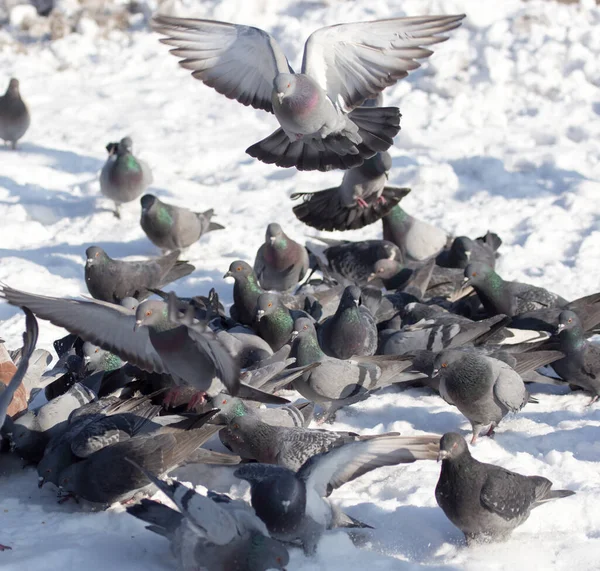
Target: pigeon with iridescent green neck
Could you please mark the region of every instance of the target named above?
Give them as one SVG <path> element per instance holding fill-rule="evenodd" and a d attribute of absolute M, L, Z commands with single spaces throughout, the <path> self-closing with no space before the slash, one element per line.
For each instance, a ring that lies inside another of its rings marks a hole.
<path fill-rule="evenodd" d="M 560 349 L 566 357 L 552 363 L 552 367 L 558 375 L 571 384 L 579 386 L 592 394 L 592 400 L 590 404 L 594 403 L 600 396 L 600 345 L 591 343 L 587 340 L 578 315 L 571 311 L 562 311 L 559 316 L 559 323 L 556 331 L 560 342 Z"/>
<path fill-rule="evenodd" d="M 382 218 L 383 230 L 383 238 L 393 243 L 400 248 L 404 259 L 408 261 L 422 261 L 438 254 L 447 245 L 448 237 L 444 231 L 432 225 L 410 215 L 398 205 L 393 208 L 391 212 Z"/>
<path fill-rule="evenodd" d="M 259 334 L 271 347 L 274 351 L 278 351 L 283 345 L 290 342 L 290 337 L 293 330 L 294 320 L 299 317 L 307 315 L 303 312 L 298 310 L 291 310 L 286 307 L 277 293 L 265 292 L 258 297 L 256 308 L 256 312 L 257 330 Z"/>
<path fill-rule="evenodd" d="M 141 197 L 142 212 L 140 222 L 142 228 L 148 237 L 155 245 L 164 250 L 175 250 L 187 248 L 200 239 L 201 236 L 208 232 L 225 228 L 221 225 L 210 221 L 215 212 L 211 209 L 201 213 L 196 213 L 185 208 L 165 203 L 152 194 L 146 194 Z"/>
<path fill-rule="evenodd" d="M 109 155 L 100 175 L 100 188 L 103 195 L 115 202 L 115 217 L 120 218 L 119 205 L 136 200 L 153 181 L 151 170 L 147 164 L 133 155 L 132 148 L 133 143 L 130 137 L 125 137 L 118 143 L 109 143 L 106 148 Z"/>
<path fill-rule="evenodd" d="M 482 263 L 468 264 L 464 271 L 464 283 L 473 287 L 477 293 L 484 307 L 490 315 L 502 314 L 512 317 L 527 312 L 543 309 L 559 307 L 565 307 L 569 302 L 558 295 L 543 288 L 524 283 L 513 281 L 506 281 L 490 267 Z"/>
<path fill-rule="evenodd" d="M 89 342 L 84 342 L 82 347 L 84 362 L 86 366 L 86 372 L 89 374 L 99 371 L 104 371 L 108 372 L 113 371 L 119 368 L 123 365 L 123 361 L 119 357 L 108 351 L 106 351 L 96 345 Z"/>
<path fill-rule="evenodd" d="M 0 138 L 6 142 L 11 144 L 12 150 L 16 149 L 17 141 L 22 138 L 28 129 L 30 124 L 30 115 L 27 107 L 21 97 L 19 87 L 19 80 L 12 78 L 4 95 L 0 97 Z"/>
<path fill-rule="evenodd" d="M 258 298 L 265 290 L 260 286 L 256 275 L 250 265 L 243 261 L 238 260 L 231 263 L 229 269 L 224 276 L 224 278 L 230 277 L 234 278 L 235 282 L 233 292 L 233 298 L 234 302 L 230 309 L 231 317 L 240 323 L 246 325 L 253 325 L 255 321 L 255 311 Z"/>
<path fill-rule="evenodd" d="M 309 268 L 309 258 L 306 248 L 294 241 L 286 235 L 279 224 L 270 222 L 266 231 L 265 242 L 258 250 L 254 264 L 254 271 L 261 286 L 266 290 L 287 291 L 294 287 L 302 280 Z"/>

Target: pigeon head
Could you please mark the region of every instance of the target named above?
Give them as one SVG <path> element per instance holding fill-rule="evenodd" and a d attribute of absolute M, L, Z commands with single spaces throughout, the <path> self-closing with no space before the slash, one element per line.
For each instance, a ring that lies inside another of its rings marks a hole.
<path fill-rule="evenodd" d="M 474 262 L 467 265 L 464 271 L 464 282 L 465 286 L 470 285 L 474 286 L 474 287 L 486 285 L 490 279 L 497 275 L 491 267 L 481 262 Z"/>
<path fill-rule="evenodd" d="M 132 149 L 133 143 L 131 138 L 127 136 L 127 137 L 122 138 L 118 145 L 118 147 L 117 151 L 119 155 L 127 154 L 128 153 L 132 153 Z"/>
<path fill-rule="evenodd" d="M 101 248 L 97 246 L 92 246 L 86 249 L 86 265 L 89 266 L 97 265 L 105 262 L 109 260 L 109 258 L 105 251 Z"/>
<path fill-rule="evenodd" d="M 292 331 L 291 338 L 292 341 L 297 338 L 301 339 L 305 337 L 309 337 L 315 335 L 315 329 L 314 324 L 309 318 L 305 317 L 300 317 L 295 320 L 294 325 L 294 330 Z"/>
<path fill-rule="evenodd" d="M 138 300 L 132 297 L 126 297 L 121 300 L 120 305 L 123 307 L 132 311 L 136 310 L 139 304 Z"/>
<path fill-rule="evenodd" d="M 143 211 L 148 211 L 156 202 L 158 200 L 157 197 L 151 194 L 145 194 L 141 197 L 140 201 L 141 205 Z"/>
<path fill-rule="evenodd" d="M 211 399 L 212 406 L 221 410 L 210 420 L 211 424 L 225 425 L 230 423 L 234 419 L 246 415 L 248 412 L 243 400 L 229 395 L 225 393 L 220 393 Z"/>
<path fill-rule="evenodd" d="M 59 487 L 58 495 L 64 500 L 71 496 L 76 488 L 81 473 L 82 465 L 81 463 L 74 463 L 62 470 L 58 478 L 58 489 Z"/>
<path fill-rule="evenodd" d="M 163 300 L 146 300 L 136 307 L 134 331 L 143 326 L 156 326 L 162 324 L 168 317 L 168 306 Z"/>
<path fill-rule="evenodd" d="M 473 247 L 474 243 L 471 239 L 465 236 L 460 236 L 455 238 L 450 248 L 452 256 L 456 263 L 467 265 L 469 262 Z"/>
<path fill-rule="evenodd" d="M 470 454 L 465 439 L 460 434 L 452 432 L 444 434 L 440 440 L 440 450 L 438 456 L 438 461 L 445 460 L 453 460 L 465 454 Z"/>
<path fill-rule="evenodd" d="M 110 142 L 105 146 L 107 153 L 108 151 L 109 156 L 116 154 L 117 154 L 119 144 L 116 142 Z"/>
<path fill-rule="evenodd" d="M 15 96 L 19 96 L 19 89 L 20 83 L 19 85 L 19 80 L 15 78 L 11 78 L 8 85 L 7 92 L 5 93 L 10 94 Z"/>
<path fill-rule="evenodd" d="M 241 279 L 249 276 L 253 273 L 253 269 L 249 264 L 241 260 L 237 260 L 232 262 L 227 273 L 223 276 L 224 278 L 231 277 L 235 279 Z"/>
<path fill-rule="evenodd" d="M 251 503 L 257 515 L 265 524 L 271 533 L 284 533 L 294 531 L 304 518 L 306 505 L 306 488 L 304 482 L 298 479 L 294 473 L 288 470 L 282 470 L 273 475 L 253 484 L 251 491 Z"/>
<path fill-rule="evenodd" d="M 401 271 L 402 267 L 400 263 L 394 260 L 388 259 L 379 259 L 374 265 L 374 272 L 369 275 L 368 281 L 371 281 L 375 279 L 391 279 L 395 276 Z"/>
<path fill-rule="evenodd" d="M 262 294 L 258 297 L 256 309 L 256 317 L 259 322 L 263 316 L 272 314 L 279 306 L 279 296 L 274 293 L 267 292 Z"/>
<path fill-rule="evenodd" d="M 278 223 L 270 223 L 267 227 L 265 241 L 268 244 L 273 245 L 280 240 L 285 239 L 285 235 L 281 227 Z"/>
<path fill-rule="evenodd" d="M 465 357 L 465 353 L 455 350 L 449 350 L 447 351 L 443 351 L 439 353 L 434 360 L 433 365 L 433 371 L 431 376 L 435 377 L 441 374 L 451 366 L 455 362 L 459 361 Z"/>
<path fill-rule="evenodd" d="M 385 173 L 388 173 L 392 165 L 391 156 L 386 151 L 381 153 L 378 153 L 372 157 L 365 160 L 363 164 L 360 168 L 364 173 L 367 176 L 375 178 Z"/>
<path fill-rule="evenodd" d="M 276 75 L 273 83 L 274 93 L 275 96 L 280 103 L 287 97 L 294 95 L 296 86 L 297 79 L 294 74 L 284 73 Z"/>
<path fill-rule="evenodd" d="M 339 309 L 347 309 L 353 307 L 358 307 L 360 302 L 361 294 L 361 289 L 356 286 L 347 286 L 343 292 L 340 300 Z"/>
<path fill-rule="evenodd" d="M 246 557 L 246 563 L 248 571 L 262 571 L 265 569 L 276 569 L 285 571 L 285 567 L 289 562 L 289 554 L 285 546 L 280 542 L 257 532 L 252 532 L 249 548 Z"/>
<path fill-rule="evenodd" d="M 563 331 L 568 331 L 577 328 L 581 328 L 581 323 L 578 315 L 570 310 L 565 310 L 561 311 L 558 317 L 558 324 L 556 329 L 556 333 L 559 334 Z"/>
<path fill-rule="evenodd" d="M 380 258 L 385 258 L 389 260 L 395 260 L 398 255 L 398 248 L 392 242 L 384 241 L 381 245 L 382 254 Z"/>
<path fill-rule="evenodd" d="M 87 341 L 82 344 L 82 350 L 84 361 L 87 363 L 91 361 L 96 359 L 102 355 L 104 351 L 99 347 Z"/>

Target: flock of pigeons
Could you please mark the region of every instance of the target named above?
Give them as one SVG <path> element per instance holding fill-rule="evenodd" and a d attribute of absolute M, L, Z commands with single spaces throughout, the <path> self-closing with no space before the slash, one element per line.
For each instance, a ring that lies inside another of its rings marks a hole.
<path fill-rule="evenodd" d="M 274 113 L 282 128 L 247 150 L 254 158 L 280 166 L 311 170 L 346 169 L 341 186 L 304 196 L 293 212 L 306 224 L 324 230 L 347 230 L 382 220 L 384 239 L 355 242 L 324 239 L 303 245 L 289 238 L 278 223 L 270 223 L 252 266 L 243 260 L 233 261 L 224 277 L 234 278 L 233 303 L 228 316 L 214 291 L 188 299 L 162 289 L 195 269 L 177 257 L 206 232 L 223 227 L 211 221 L 212 211 L 199 214 L 164 203 L 150 194 L 143 195 L 141 225 L 152 242 L 169 253 L 144 262 L 116 261 L 96 245 L 86 249 L 85 282 L 93 300 L 52 298 L 0 286 L 0 297 L 27 313 L 23 348 L 11 355 L 18 366 L 0 397 L 0 425 L 12 452 L 38 467 L 39 485 L 55 485 L 61 502 L 73 498 L 106 507 L 115 502 L 136 501 L 127 511 L 170 540 L 179 568 L 229 571 L 283 569 L 289 563 L 288 546 L 301 546 L 310 557 L 327 529 L 371 527 L 343 513 L 328 498 L 334 489 L 381 466 L 436 459 L 443 463 L 434 496 L 445 514 L 470 542 L 504 539 L 540 504 L 575 492 L 555 489 L 547 478 L 521 475 L 475 459 L 461 434 L 405 436 L 394 433 L 371 436 L 308 427 L 334 418 L 338 409 L 375 396 L 383 387 L 425 385 L 455 407 L 472 423 L 472 445 L 485 428 L 489 437 L 503 417 L 537 401 L 529 394 L 536 383 L 565 384 L 592 394 L 592 403 L 600 396 L 600 349 L 587 340 L 600 325 L 600 292 L 571 302 L 542 288 L 505 280 L 494 270 L 501 239 L 491 232 L 480 238 L 454 237 L 408 214 L 397 204 L 409 189 L 386 186 L 391 160 L 387 150 L 399 128 L 399 109 L 381 107 L 381 91 L 420 65 L 414 60 L 432 55 L 425 47 L 447 39 L 439 34 L 458 27 L 463 15 L 404 18 L 326 27 L 312 34 L 306 44 L 301 74 L 295 74 L 273 38 L 260 29 L 226 23 L 156 16 L 155 25 L 192 75 L 231 99 Z M 118 205 L 138 198 L 153 179 L 148 166 L 133 156 L 131 138 L 108 144 L 109 158 L 101 173 L 101 191 Z M 187 463 L 235 465 L 233 476 L 249 482 L 251 504 L 209 491 L 206 497 L 180 483 L 161 479 L 172 470 Z M 0 136 L 15 145 L 30 122 L 14 79 L 0 102 Z M 54 344 L 60 361 L 46 373 L 44 352 L 36 349 L 36 315 L 70 332 Z M 43 390 L 47 404 L 6 415 L 21 382 L 32 399 Z M 140 496 L 160 488 L 178 509 Z M 202 447 L 216 433 L 229 454 Z M 283 397 L 293 388 L 303 398 L 293 403 Z M 548 377 L 537 370 L 550 364 L 557 376 Z"/>

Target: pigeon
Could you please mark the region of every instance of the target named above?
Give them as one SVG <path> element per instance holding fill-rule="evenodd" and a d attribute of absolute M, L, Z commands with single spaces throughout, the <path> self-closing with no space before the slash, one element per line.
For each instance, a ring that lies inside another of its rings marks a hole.
<path fill-rule="evenodd" d="M 420 65 L 414 60 L 429 57 L 433 53 L 424 47 L 444 41 L 448 37 L 436 35 L 457 28 L 464 16 L 429 16 L 344 24 L 322 28 L 313 33 L 306 42 L 301 73 L 295 74 L 275 39 L 266 32 L 258 28 L 208 20 L 185 19 L 159 15 L 154 17 L 153 28 L 167 37 L 160 42 L 176 47 L 170 53 L 182 59 L 181 66 L 192 71 L 193 76 L 226 96 L 243 104 L 274 113 L 281 127 L 270 136 L 246 150 L 249 155 L 269 164 L 306 170 L 348 169 L 362 164 L 365 159 L 388 149 L 399 130 L 400 112 L 394 107 L 358 107 L 368 98 L 373 98 Z"/>
<path fill-rule="evenodd" d="M 377 221 L 390 212 L 395 205 L 410 192 L 410 189 L 391 186 L 387 184 L 392 161 L 389 153 L 383 152 L 366 159 L 362 165 L 350 169 L 345 172 L 340 186 L 316 192 L 296 192 L 291 195 L 292 200 L 303 199 L 301 203 L 293 207 L 293 212 L 299 220 L 316 229 L 328 231 L 342 231 L 361 228 Z"/>
<path fill-rule="evenodd" d="M 436 263 L 443 267 L 460 268 L 464 269 L 470 263 L 480 262 L 494 268 L 498 249 L 502 243 L 501 239 L 494 233 L 487 232 L 485 236 L 473 240 L 465 236 L 459 236 L 454 239 L 450 248 L 441 252 L 436 259 Z"/>
<path fill-rule="evenodd" d="M 438 254 L 447 245 L 448 237 L 444 231 L 432 225 L 411 216 L 397 204 L 391 212 L 382 218 L 383 230 L 383 238 L 395 244 L 403 252 L 400 260 L 411 261 L 423 261 Z"/>
<path fill-rule="evenodd" d="M 570 490 L 552 490 L 552 481 L 540 476 L 525 476 L 494 465 L 480 462 L 471 456 L 466 442 L 462 436 L 456 433 L 450 432 L 443 435 L 440 441 L 440 449 L 438 459 L 442 461 L 440 476 L 435 491 L 436 501 L 450 521 L 464 533 L 467 544 L 507 539 L 511 531 L 526 521 L 533 509 L 551 500 L 568 497 L 576 493 Z"/>
<path fill-rule="evenodd" d="M 345 285 L 354 285 L 363 286 L 367 285 L 371 276 L 375 271 L 374 267 L 377 261 L 382 259 L 395 260 L 401 260 L 401 252 L 393 243 L 383 240 L 367 240 L 359 242 L 329 240 L 323 238 L 318 239 L 332 245 L 320 251 L 316 244 L 309 244 L 309 250 L 318 258 L 318 263 L 324 274 L 328 275 L 339 283 Z"/>
<path fill-rule="evenodd" d="M 259 334 L 269 344 L 273 351 L 277 351 L 286 344 L 290 342 L 291 334 L 294 328 L 294 320 L 299 317 L 305 314 L 296 310 L 291 310 L 286 307 L 276 293 L 267 292 L 259 295 L 257 300 L 256 309 L 256 327 Z"/>
<path fill-rule="evenodd" d="M 38 325 L 34 315 L 28 308 L 24 307 L 23 310 L 26 317 L 26 329 L 23 335 L 23 347 L 21 351 L 21 356 L 19 364 L 11 379 L 7 385 L 2 385 L 0 395 L 0 429 L 4 426 L 10 404 L 17 390 L 23 381 L 28 369 L 30 359 L 34 352 L 38 336 Z"/>
<path fill-rule="evenodd" d="M 261 287 L 267 290 L 286 291 L 292 289 L 302 280 L 309 268 L 309 257 L 306 248 L 289 238 L 278 223 L 270 223 L 266 229 L 265 243 L 261 245 L 257 252 L 254 264 L 254 271 Z"/>
<path fill-rule="evenodd" d="M 133 143 L 130 137 L 124 137 L 120 142 L 107 144 L 106 149 L 109 154 L 107 160 L 100 173 L 100 189 L 103 195 L 115 202 L 115 216 L 120 219 L 120 205 L 137 199 L 153 181 L 152 172 L 147 164 L 133 155 L 132 148 Z"/>
<path fill-rule="evenodd" d="M 123 261 L 110 258 L 103 249 L 97 246 L 91 246 L 86 251 L 85 280 L 89 293 L 96 299 L 108 302 L 120 303 L 123 298 L 133 297 L 140 301 L 151 295 L 150 288 L 160 288 L 193 272 L 195 267 L 184 261 L 178 261 L 179 251 L 175 251 L 162 257 L 146 261 Z"/>
<path fill-rule="evenodd" d="M 90 374 L 100 371 L 107 371 L 109 372 L 120 368 L 123 364 L 122 360 L 117 356 L 87 341 L 83 343 L 82 349 L 87 373 Z"/>
<path fill-rule="evenodd" d="M 589 342 L 586 338 L 578 315 L 571 311 L 565 310 L 560 313 L 557 329 L 557 335 L 560 342 L 560 350 L 565 354 L 564 358 L 553 362 L 551 366 L 560 377 L 571 384 L 576 385 L 593 394 L 590 404 L 596 403 L 600 395 L 600 345 Z"/>
<path fill-rule="evenodd" d="M 231 317 L 239 323 L 250 326 L 254 324 L 256 306 L 259 295 L 265 291 L 258 282 L 257 276 L 251 266 L 242 260 L 236 260 L 230 264 L 229 270 L 225 273 L 224 278 L 232 277 L 235 281 L 233 293 L 233 304 L 230 310 Z"/>
<path fill-rule="evenodd" d="M 28 129 L 30 124 L 30 115 L 27 107 L 21 97 L 19 86 L 19 80 L 15 78 L 11 78 L 5 94 L 0 97 L 0 138 L 6 143 L 10 143 L 13 150 L 16 149 L 17 141 L 22 138 Z"/>
<path fill-rule="evenodd" d="M 297 472 L 283 467 L 266 464 L 247 464 L 236 469 L 233 475 L 249 482 L 251 486 L 251 503 L 257 514 L 263 521 L 273 537 L 282 541 L 300 541 L 306 554 L 314 555 L 320 538 L 325 530 L 335 527 L 369 527 L 348 516 L 332 505 L 326 498 L 330 491 L 378 467 L 413 462 L 417 460 L 436 458 L 439 450 L 438 437 L 434 435 L 413 436 L 384 435 L 380 437 L 350 442 L 327 452 L 315 455 L 305 461 Z"/>
<path fill-rule="evenodd" d="M 150 487 L 151 482 L 126 459 L 133 460 L 142 466 L 160 475 L 165 474 L 181 464 L 219 428 L 204 423 L 218 411 L 213 410 L 178 424 L 165 427 L 155 433 L 139 435 L 100 449 L 83 460 L 70 465 L 59 474 L 60 494 L 62 498 L 71 497 L 80 498 L 93 503 L 108 505 L 129 499 L 137 493 Z"/>
<path fill-rule="evenodd" d="M 524 283 L 513 281 L 505 281 L 489 266 L 480 262 L 468 264 L 464 271 L 464 284 L 472 286 L 477 293 L 485 309 L 492 315 L 501 313 L 511 317 L 534 310 L 567 306 L 569 302 L 563 298 L 543 288 Z"/>
<path fill-rule="evenodd" d="M 316 403 L 327 404 L 330 417 L 337 408 L 362 400 L 368 396 L 369 392 L 392 384 L 424 377 L 424 374 L 407 371 L 411 366 L 410 358 L 383 356 L 355 357 L 349 360 L 344 360 L 328 357 L 319 346 L 313 322 L 308 318 L 299 318 L 294 323 L 292 355 L 296 358 L 296 366 L 305 366 L 318 361 L 319 366 L 294 381 L 293 386 L 306 399 Z"/>
<path fill-rule="evenodd" d="M 141 197 L 142 212 L 140 222 L 142 228 L 152 243 L 163 250 L 173 251 L 187 248 L 199 240 L 201 236 L 210 231 L 224 229 L 223 225 L 210 221 L 215 212 L 211 209 L 201 213 L 195 213 L 185 208 L 165 203 L 152 194 L 146 194 Z"/>
<path fill-rule="evenodd" d="M 369 356 L 375 354 L 378 342 L 377 327 L 373 315 L 365 305 L 361 305 L 361 289 L 356 286 L 346 286 L 336 313 L 322 322 L 317 330 L 319 343 L 326 355 L 340 359 L 348 359 L 354 356 Z"/>
<path fill-rule="evenodd" d="M 499 360 L 476 353 L 453 350 L 447 350 L 438 354 L 434 361 L 432 377 L 440 376 L 439 392 L 448 403 L 456 406 L 472 425 L 472 437 L 471 444 L 475 444 L 483 427 L 490 426 L 487 436 L 493 436 L 496 425 L 510 412 L 518 412 L 529 402 L 537 402 L 528 392 L 520 375 L 507 364 Z"/>
<path fill-rule="evenodd" d="M 176 481 L 165 482 L 137 462 L 129 460 L 134 467 L 164 493 L 177 507 L 178 511 L 152 500 L 144 499 L 140 503 L 127 508 L 128 513 L 150 524 L 147 529 L 166 537 L 171 541 L 172 551 L 178 561 L 178 568 L 182 571 L 196 571 L 203 568 L 212 571 L 265 571 L 274 569 L 283 570 L 289 561 L 287 549 L 278 541 L 271 538 L 265 525 L 256 515 L 250 506 L 240 500 L 233 500 L 226 495 L 210 492 L 205 496 Z"/>

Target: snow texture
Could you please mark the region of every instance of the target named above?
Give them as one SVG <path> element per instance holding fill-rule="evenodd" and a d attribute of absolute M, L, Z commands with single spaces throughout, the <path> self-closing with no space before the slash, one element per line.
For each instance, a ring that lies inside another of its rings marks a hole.
<path fill-rule="evenodd" d="M 402 203 L 408 211 L 454 234 L 477 236 L 490 229 L 502 236 L 500 275 L 543 286 L 571 299 L 600 290 L 600 34 L 600 11 L 594 2 L 443 0 L 298 1 L 284 0 L 167 1 L 162 6 L 172 13 L 257 25 L 275 34 L 294 67 L 298 67 L 306 34 L 322 25 L 406 15 L 467 13 L 467 19 L 419 70 L 385 93 L 385 103 L 401 107 L 402 129 L 392 150 L 391 183 L 414 189 Z M 99 194 L 98 173 L 105 159 L 105 143 L 131 134 L 135 152 L 152 166 L 155 183 L 150 190 L 163 199 L 201 211 L 213 207 L 227 229 L 206 235 L 184 254 L 198 269 L 175 285 L 179 294 L 205 293 L 214 286 L 225 302 L 231 303 L 232 286 L 221 277 L 233 259 L 252 261 L 269 222 L 276 221 L 297 241 L 316 234 L 295 220 L 289 195 L 294 191 L 318 190 L 339 184 L 342 173 L 301 173 L 258 163 L 243 151 L 276 128 L 275 118 L 227 99 L 189 76 L 144 24 L 125 30 L 99 26 L 92 18 L 56 41 L 27 42 L 12 24 L 0 30 L 0 89 L 14 75 L 32 112 L 32 124 L 17 153 L 0 148 L 0 280 L 14 287 L 42 294 L 72 296 L 87 293 L 83 279 L 84 250 L 93 243 L 102 246 L 113 257 L 132 259 L 159 254 L 139 227 L 140 203 L 125 204 L 120 221 L 111 215 L 112 205 Z M 462 536 L 438 509 L 433 495 L 440 467 L 434 461 L 379 469 L 336 491 L 331 497 L 349 513 L 375 527 L 363 548 L 354 547 L 345 532 L 326 535 L 313 560 L 292 549 L 289 570 L 410 570 L 424 567 L 442 570 L 597 569 L 600 546 L 600 407 L 587 408 L 588 396 L 552 386 L 535 395 L 541 400 L 501 423 L 495 440 L 482 438 L 473 451 L 476 457 L 525 474 L 540 474 L 577 495 L 539 507 L 507 543 L 466 549 Z M 16 470 L 0 479 L 0 542 L 14 549 L 0 554 L 2 571 L 85 570 L 162 571 L 175 567 L 167 543 L 117 506 L 98 514 L 72 504 L 58 505 L 50 487 L 38 490 L 35 469 Z M 391 389 L 342 411 L 333 427 L 366 433 L 470 431 L 466 420 L 440 398 L 422 389 Z M 247 498 L 247 485 L 235 481 L 227 470 L 189 467 L 179 471 L 181 479 Z M 11 348 L 18 347 L 25 320 L 19 309 L 0 304 L 0 332 Z M 47 348 L 63 332 L 43 321 L 38 346 Z M 354 239 L 381 237 L 380 224 L 338 236 Z M 28 11 L 18 8 L 14 24 Z"/>

